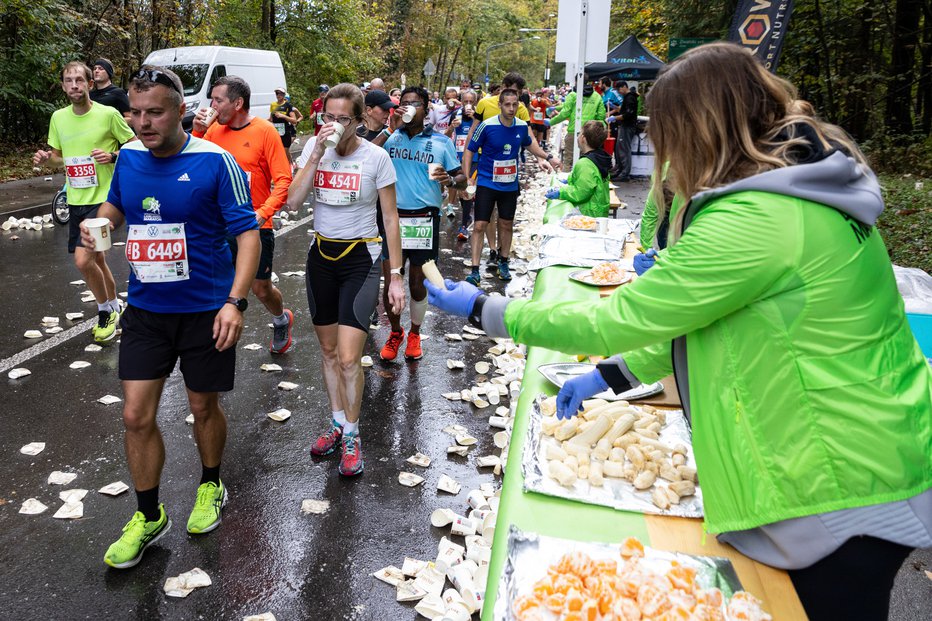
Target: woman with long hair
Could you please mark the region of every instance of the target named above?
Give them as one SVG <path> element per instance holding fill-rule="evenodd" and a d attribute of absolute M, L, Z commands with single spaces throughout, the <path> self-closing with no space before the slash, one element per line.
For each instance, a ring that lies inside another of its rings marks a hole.
<path fill-rule="evenodd" d="M 395 171 L 387 152 L 356 135 L 366 109 L 360 89 L 353 84 L 338 84 L 324 96 L 322 117 L 326 125 L 305 146 L 298 164 L 300 170 L 289 188 L 289 206 L 297 210 L 313 189 L 315 238 L 308 252 L 306 275 L 308 303 L 321 349 L 323 376 L 332 412 L 329 428 L 312 445 L 311 452 L 316 456 L 330 455 L 340 446 L 341 456 L 338 471 L 345 476 L 361 474 L 364 465 L 358 424 L 364 385 L 361 358 L 368 332 L 369 319 L 378 301 L 381 272 L 381 241 L 377 224 L 377 211 L 381 209 L 388 245 L 391 279 L 386 285 L 390 304 L 400 313 L 406 303 L 400 275 L 401 249 L 395 190 Z M 327 146 L 328 138 L 341 131 L 335 147 Z"/>
<path fill-rule="evenodd" d="M 791 84 L 769 73 L 746 49 L 717 42 L 688 51 L 662 71 L 648 97 L 656 162 L 653 191 L 662 218 L 666 212 L 663 163 L 669 163 L 665 181 L 676 196 L 690 198 L 670 219 L 669 245 L 644 275 L 602 301 L 536 302 L 487 296 L 467 284 L 448 282 L 446 290 L 429 285 L 430 302 L 442 309 L 469 317 L 490 335 L 571 353 L 621 354 L 599 364 L 594 371 L 566 383 L 557 397 L 558 416 L 574 416 L 583 399 L 610 387 L 616 392 L 674 373 L 691 429 L 703 496 L 706 530 L 755 560 L 787 570 L 810 619 L 886 619 L 891 586 L 900 565 L 913 548 L 932 544 L 932 372 L 909 328 L 886 249 L 874 225 L 883 208 L 879 185 L 860 151 L 842 130 L 806 113 Z"/>

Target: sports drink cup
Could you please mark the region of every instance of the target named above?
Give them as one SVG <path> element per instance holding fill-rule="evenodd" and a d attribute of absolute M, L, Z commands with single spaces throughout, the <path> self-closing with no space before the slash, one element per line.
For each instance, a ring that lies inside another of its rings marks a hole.
<path fill-rule="evenodd" d="M 95 243 L 94 252 L 101 252 L 111 248 L 112 242 L 110 226 L 111 222 L 108 218 L 92 218 L 84 220 L 84 224 L 87 226 L 89 232 Z"/>
<path fill-rule="evenodd" d="M 325 143 L 326 148 L 335 148 L 339 142 L 346 128 L 341 124 L 335 122 L 330 124 L 333 128 L 334 132 L 326 138 Z"/>
<path fill-rule="evenodd" d="M 470 199 L 474 198 L 474 197 L 476 193 L 476 186 L 474 185 L 468 185 L 466 189 L 466 192 Z"/>
<path fill-rule="evenodd" d="M 217 110 L 211 107 L 205 108 L 205 113 L 204 124 L 208 127 L 216 120 L 217 116 Z"/>
<path fill-rule="evenodd" d="M 428 165 L 429 169 L 429 173 L 432 179 L 434 179 L 436 175 L 444 171 L 443 167 L 440 164 L 432 163 Z"/>
<path fill-rule="evenodd" d="M 415 115 L 415 109 L 410 106 L 405 106 L 403 114 L 402 119 L 404 123 L 410 123 L 413 119 Z"/>
<path fill-rule="evenodd" d="M 464 111 L 470 114 L 472 114 L 474 110 L 472 104 L 466 104 L 464 107 Z"/>

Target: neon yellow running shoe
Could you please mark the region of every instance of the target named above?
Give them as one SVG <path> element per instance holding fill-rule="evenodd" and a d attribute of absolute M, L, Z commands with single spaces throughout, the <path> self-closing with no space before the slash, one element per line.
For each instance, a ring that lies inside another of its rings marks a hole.
<path fill-rule="evenodd" d="M 222 507 L 227 503 L 227 492 L 225 487 L 220 481 L 219 485 L 212 482 L 202 483 L 198 488 L 196 500 L 187 524 L 187 532 L 194 534 L 204 534 L 217 528 L 222 520 L 221 515 Z"/>
<path fill-rule="evenodd" d="M 104 562 L 113 568 L 122 569 L 133 567 L 141 561 L 144 551 L 168 532 L 171 526 L 171 520 L 168 519 L 164 509 L 164 505 L 159 504 L 159 520 L 147 522 L 142 512 L 137 511 L 123 529 L 123 533 L 120 538 L 109 547 L 104 558 Z"/>
<path fill-rule="evenodd" d="M 93 334 L 94 340 L 98 343 L 105 343 L 110 341 L 115 337 L 121 314 L 115 311 L 110 310 L 108 311 L 100 311 L 98 314 L 98 321 L 97 325 L 93 327 Z"/>

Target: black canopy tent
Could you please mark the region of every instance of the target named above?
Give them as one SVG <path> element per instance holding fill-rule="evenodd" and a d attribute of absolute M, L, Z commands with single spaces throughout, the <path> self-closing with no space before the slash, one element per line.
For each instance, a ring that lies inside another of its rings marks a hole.
<path fill-rule="evenodd" d="M 591 81 L 606 77 L 628 80 L 643 81 L 651 81 L 656 79 L 658 72 L 666 65 L 642 45 L 635 36 L 631 35 L 607 53 L 607 62 L 591 63 L 585 66 L 585 71 Z"/>

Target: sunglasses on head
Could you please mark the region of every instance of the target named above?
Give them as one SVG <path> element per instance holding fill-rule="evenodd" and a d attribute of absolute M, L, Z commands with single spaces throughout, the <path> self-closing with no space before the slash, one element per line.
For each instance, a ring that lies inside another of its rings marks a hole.
<path fill-rule="evenodd" d="M 173 90 L 183 97 L 183 93 L 169 76 L 163 72 L 157 69 L 141 69 L 134 75 L 134 79 L 147 81 L 157 83 L 172 89 Z"/>

